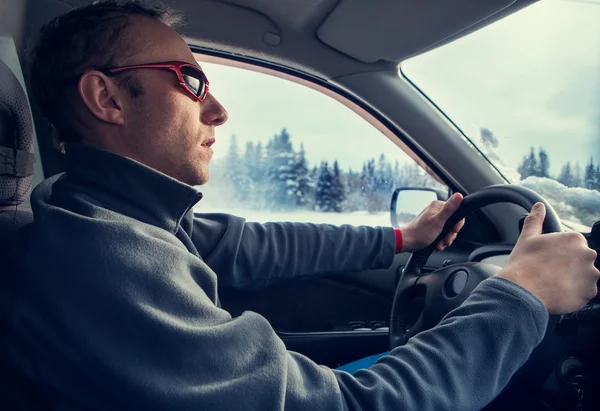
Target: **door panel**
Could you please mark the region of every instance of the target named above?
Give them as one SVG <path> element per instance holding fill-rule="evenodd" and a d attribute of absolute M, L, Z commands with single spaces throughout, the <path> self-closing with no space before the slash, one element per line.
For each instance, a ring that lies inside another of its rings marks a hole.
<path fill-rule="evenodd" d="M 361 287 L 338 276 L 338 277 L 293 280 L 254 291 L 242 291 L 222 289 L 220 295 L 222 306 L 236 317 L 247 309 L 256 312 L 267 318 L 276 331 L 299 332 L 320 332 L 349 330 L 351 321 L 372 321 L 376 320 L 387 321 L 390 312 L 392 300 L 390 293 Z"/>
<path fill-rule="evenodd" d="M 223 308 L 236 316 L 249 309 L 264 316 L 278 333 L 289 350 L 299 352 L 324 365 L 335 367 L 367 355 L 382 352 L 388 349 L 388 331 L 354 331 L 353 328 L 386 327 L 388 322 L 392 303 L 392 293 L 368 287 L 349 281 L 341 275 L 335 277 L 313 278 L 290 281 L 254 291 L 221 290 L 220 297 Z M 393 272 L 377 273 L 384 276 L 394 276 Z"/>
<path fill-rule="evenodd" d="M 389 337 L 387 331 L 348 331 L 344 332 L 312 333 L 279 333 L 288 350 L 302 353 L 317 363 L 328 367 L 335 368 L 353 361 L 367 356 L 381 353 L 389 350 Z"/>
<path fill-rule="evenodd" d="M 389 349 L 387 330 L 397 275 L 407 261 L 409 254 L 396 255 L 393 265 L 388 270 L 373 270 L 357 273 L 345 273 L 324 277 L 298 279 L 252 291 L 242 291 L 230 289 L 220 289 L 221 306 L 235 317 L 248 310 L 257 312 L 266 318 L 284 341 L 288 349 L 306 355 L 318 363 L 333 367 L 370 355 L 380 353 Z M 468 253 L 456 247 L 451 247 L 445 251 L 432 255 L 427 268 L 433 270 L 442 266 L 445 261 L 459 262 L 468 260 Z"/>

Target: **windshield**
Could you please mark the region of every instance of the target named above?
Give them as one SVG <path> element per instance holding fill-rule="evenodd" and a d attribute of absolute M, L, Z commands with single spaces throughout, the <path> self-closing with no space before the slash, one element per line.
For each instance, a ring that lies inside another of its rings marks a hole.
<path fill-rule="evenodd" d="M 600 23 L 600 1 L 586 0 L 545 0 L 528 7 L 487 27 L 454 42 L 404 62 L 401 66 L 402 73 L 437 105 L 463 132 L 510 182 L 531 188 L 546 197 L 563 219 L 590 226 L 600 218 Z"/>

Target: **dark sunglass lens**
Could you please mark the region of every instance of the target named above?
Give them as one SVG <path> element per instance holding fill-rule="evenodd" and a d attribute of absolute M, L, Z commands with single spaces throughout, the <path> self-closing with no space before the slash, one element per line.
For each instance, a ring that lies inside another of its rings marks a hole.
<path fill-rule="evenodd" d="M 202 97 L 205 91 L 206 86 L 203 74 L 200 70 L 190 66 L 181 67 L 181 72 L 183 76 L 185 82 L 192 92 L 198 96 Z"/>

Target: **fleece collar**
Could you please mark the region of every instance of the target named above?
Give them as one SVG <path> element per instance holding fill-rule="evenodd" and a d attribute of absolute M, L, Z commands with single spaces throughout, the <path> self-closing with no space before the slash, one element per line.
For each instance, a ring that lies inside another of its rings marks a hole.
<path fill-rule="evenodd" d="M 65 147 L 66 155 L 66 171 L 67 179 L 91 188 L 94 192 L 108 208 L 153 225 L 175 232 L 185 218 L 189 214 L 193 207 L 202 197 L 202 193 L 193 187 L 178 181 L 164 174 L 141 163 L 126 157 L 80 144 L 69 144 Z"/>

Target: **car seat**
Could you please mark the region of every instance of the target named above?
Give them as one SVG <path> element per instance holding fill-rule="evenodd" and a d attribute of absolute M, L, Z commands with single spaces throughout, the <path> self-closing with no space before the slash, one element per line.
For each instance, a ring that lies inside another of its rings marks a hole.
<path fill-rule="evenodd" d="M 17 298 L 15 284 L 21 279 L 15 265 L 17 237 L 22 235 L 33 222 L 33 214 L 31 208 L 23 204 L 27 201 L 31 190 L 34 167 L 34 127 L 31 111 L 24 88 L 3 57 L 0 53 L 0 409 L 11 410 L 35 410 L 46 409 L 41 404 L 38 388 L 32 379 L 23 372 L 21 367 L 26 360 L 29 367 L 32 363 L 27 359 L 24 347 L 20 346 L 8 320 L 10 310 Z"/>

